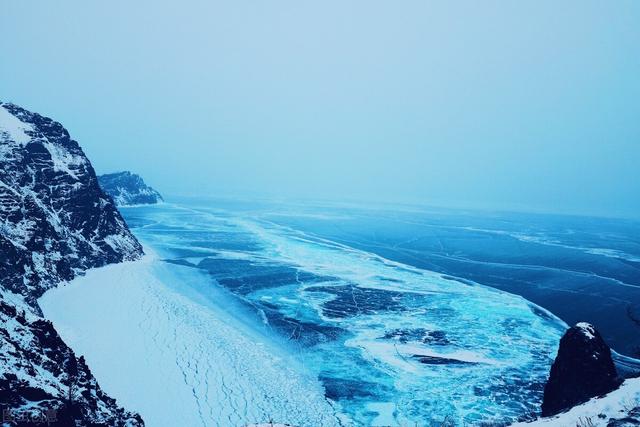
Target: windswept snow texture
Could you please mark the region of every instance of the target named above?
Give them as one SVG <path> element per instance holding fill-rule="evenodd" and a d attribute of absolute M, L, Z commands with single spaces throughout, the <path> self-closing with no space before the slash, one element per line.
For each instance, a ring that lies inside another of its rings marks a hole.
<path fill-rule="evenodd" d="M 545 382 L 565 324 L 546 311 L 514 295 L 385 259 L 375 254 L 260 220 L 256 212 L 160 205 L 125 209 L 124 214 L 136 235 L 157 251 L 159 256 L 175 269 L 189 269 L 205 273 L 197 287 L 202 294 L 227 292 L 243 309 L 236 316 L 278 338 L 282 346 L 295 354 L 308 375 L 319 380 L 326 395 L 348 425 L 389 425 L 421 423 L 450 419 L 475 425 L 482 421 L 511 421 L 538 411 Z M 225 379 L 225 388 L 233 395 L 245 393 L 242 385 Z M 215 401 L 198 398 L 205 412 Z M 298 423 L 297 419 L 274 418 L 278 422 Z M 252 381 L 265 382 L 259 373 Z M 237 410 L 242 415 L 246 409 L 240 406 Z M 132 407 L 146 413 L 131 402 Z"/>
<path fill-rule="evenodd" d="M 315 379 L 296 367 L 297 362 L 273 345 L 267 337 L 253 332 L 235 318 L 242 312 L 232 311 L 225 295 L 209 287 L 205 296 L 199 287 L 209 284 L 203 272 L 181 266 L 164 264 L 151 254 L 141 261 L 115 265 L 93 270 L 66 286 L 50 290 L 39 301 L 47 317 L 51 318 L 65 340 L 71 343 L 76 351 L 84 355 L 106 390 L 126 406 L 140 412 L 147 425 L 156 427 L 193 426 L 241 426 L 252 423 L 284 419 L 295 426 L 338 426 L 334 412 Z"/>

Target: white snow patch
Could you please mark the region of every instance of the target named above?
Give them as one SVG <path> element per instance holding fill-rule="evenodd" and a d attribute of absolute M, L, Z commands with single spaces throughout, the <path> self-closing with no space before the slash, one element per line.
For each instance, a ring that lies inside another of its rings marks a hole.
<path fill-rule="evenodd" d="M 25 144 L 31 141 L 31 137 L 25 133 L 27 131 L 34 131 L 31 125 L 23 122 L 16 117 L 5 108 L 4 106 L 0 105 L 0 134 L 5 134 L 4 136 L 20 144 Z"/>
<path fill-rule="evenodd" d="M 85 163 L 85 159 L 84 157 L 72 154 L 62 146 L 53 143 L 45 142 L 44 145 L 49 152 L 51 156 L 54 171 L 66 173 L 78 181 L 78 177 L 74 169 L 77 169 Z"/>
<path fill-rule="evenodd" d="M 594 327 L 590 324 L 585 322 L 580 322 L 576 324 L 576 327 L 578 327 L 588 339 L 594 339 L 595 337 L 595 331 Z"/>
<path fill-rule="evenodd" d="M 38 252 L 33 252 L 32 255 L 32 260 L 35 270 L 36 273 L 40 275 L 46 275 L 47 272 L 45 268 L 45 259 L 43 254 Z"/>
<path fill-rule="evenodd" d="M 106 236 L 103 240 L 106 244 L 111 247 L 114 251 L 127 254 L 136 253 L 136 248 L 135 241 L 132 240 L 131 237 L 121 234 L 115 234 Z"/>

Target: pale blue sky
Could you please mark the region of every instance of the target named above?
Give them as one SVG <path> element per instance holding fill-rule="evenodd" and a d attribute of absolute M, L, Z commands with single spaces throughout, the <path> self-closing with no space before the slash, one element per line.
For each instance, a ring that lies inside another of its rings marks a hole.
<path fill-rule="evenodd" d="M 12 101 L 61 121 L 82 145 L 99 173 L 127 169 L 138 172 L 162 192 L 178 194 L 250 194 L 270 196 L 352 199 L 521 208 L 640 217 L 640 1 L 465 1 L 451 2 L 407 1 L 149 1 L 0 1 L 0 100 Z"/>

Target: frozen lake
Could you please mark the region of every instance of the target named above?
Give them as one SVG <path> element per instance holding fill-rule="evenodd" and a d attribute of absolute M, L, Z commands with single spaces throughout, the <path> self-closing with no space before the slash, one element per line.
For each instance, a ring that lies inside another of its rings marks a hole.
<path fill-rule="evenodd" d="M 500 288 L 516 292 L 534 282 L 533 290 L 566 293 L 561 275 L 589 276 L 577 268 L 581 256 L 598 258 L 589 275 L 621 283 L 633 303 L 637 252 L 633 243 L 608 240 L 586 242 L 585 232 L 574 231 L 572 241 L 563 240 L 557 218 L 484 216 L 447 212 L 368 210 L 343 206 L 305 206 L 213 201 L 191 199 L 172 204 L 122 209 L 131 228 L 152 255 L 143 262 L 106 267 L 46 294 L 40 303 L 65 339 L 81 354 L 85 355 L 105 390 L 142 415 L 152 427 L 186 419 L 195 424 L 224 426 L 272 420 L 300 425 L 413 425 L 448 419 L 455 422 L 514 421 L 538 411 L 547 374 L 566 324 L 547 310 Z M 605 277 L 595 269 L 617 262 L 624 266 Z M 573 293 L 591 289 L 587 280 L 574 284 Z M 114 350 L 130 353 L 124 361 L 111 355 Z M 580 316 L 590 312 L 584 306 L 571 309 Z M 554 253 L 553 266 L 543 254 Z"/>

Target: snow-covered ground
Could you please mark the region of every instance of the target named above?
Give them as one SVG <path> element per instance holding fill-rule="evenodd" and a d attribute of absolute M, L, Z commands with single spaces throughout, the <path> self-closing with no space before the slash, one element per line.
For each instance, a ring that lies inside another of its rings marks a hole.
<path fill-rule="evenodd" d="M 268 338 L 260 335 L 232 317 L 225 309 L 222 294 L 218 305 L 210 299 L 199 297 L 187 283 L 203 279 L 201 273 L 189 268 L 163 264 L 155 255 L 147 255 L 143 260 L 109 266 L 89 271 L 85 276 L 47 292 L 39 301 L 45 316 L 52 321 L 64 340 L 80 355 L 84 355 L 91 369 L 103 388 L 127 408 L 140 412 L 148 426 L 236 426 L 273 421 L 301 426 L 329 426 L 337 424 L 333 409 L 325 398 L 321 386 Z"/>
<path fill-rule="evenodd" d="M 577 426 L 594 427 L 607 426 L 611 419 L 624 418 L 631 410 L 640 406 L 640 378 L 627 379 L 620 388 L 600 398 L 595 398 L 566 412 L 553 417 L 544 418 L 528 423 L 521 423 L 515 424 L 511 427 L 560 427 Z"/>

